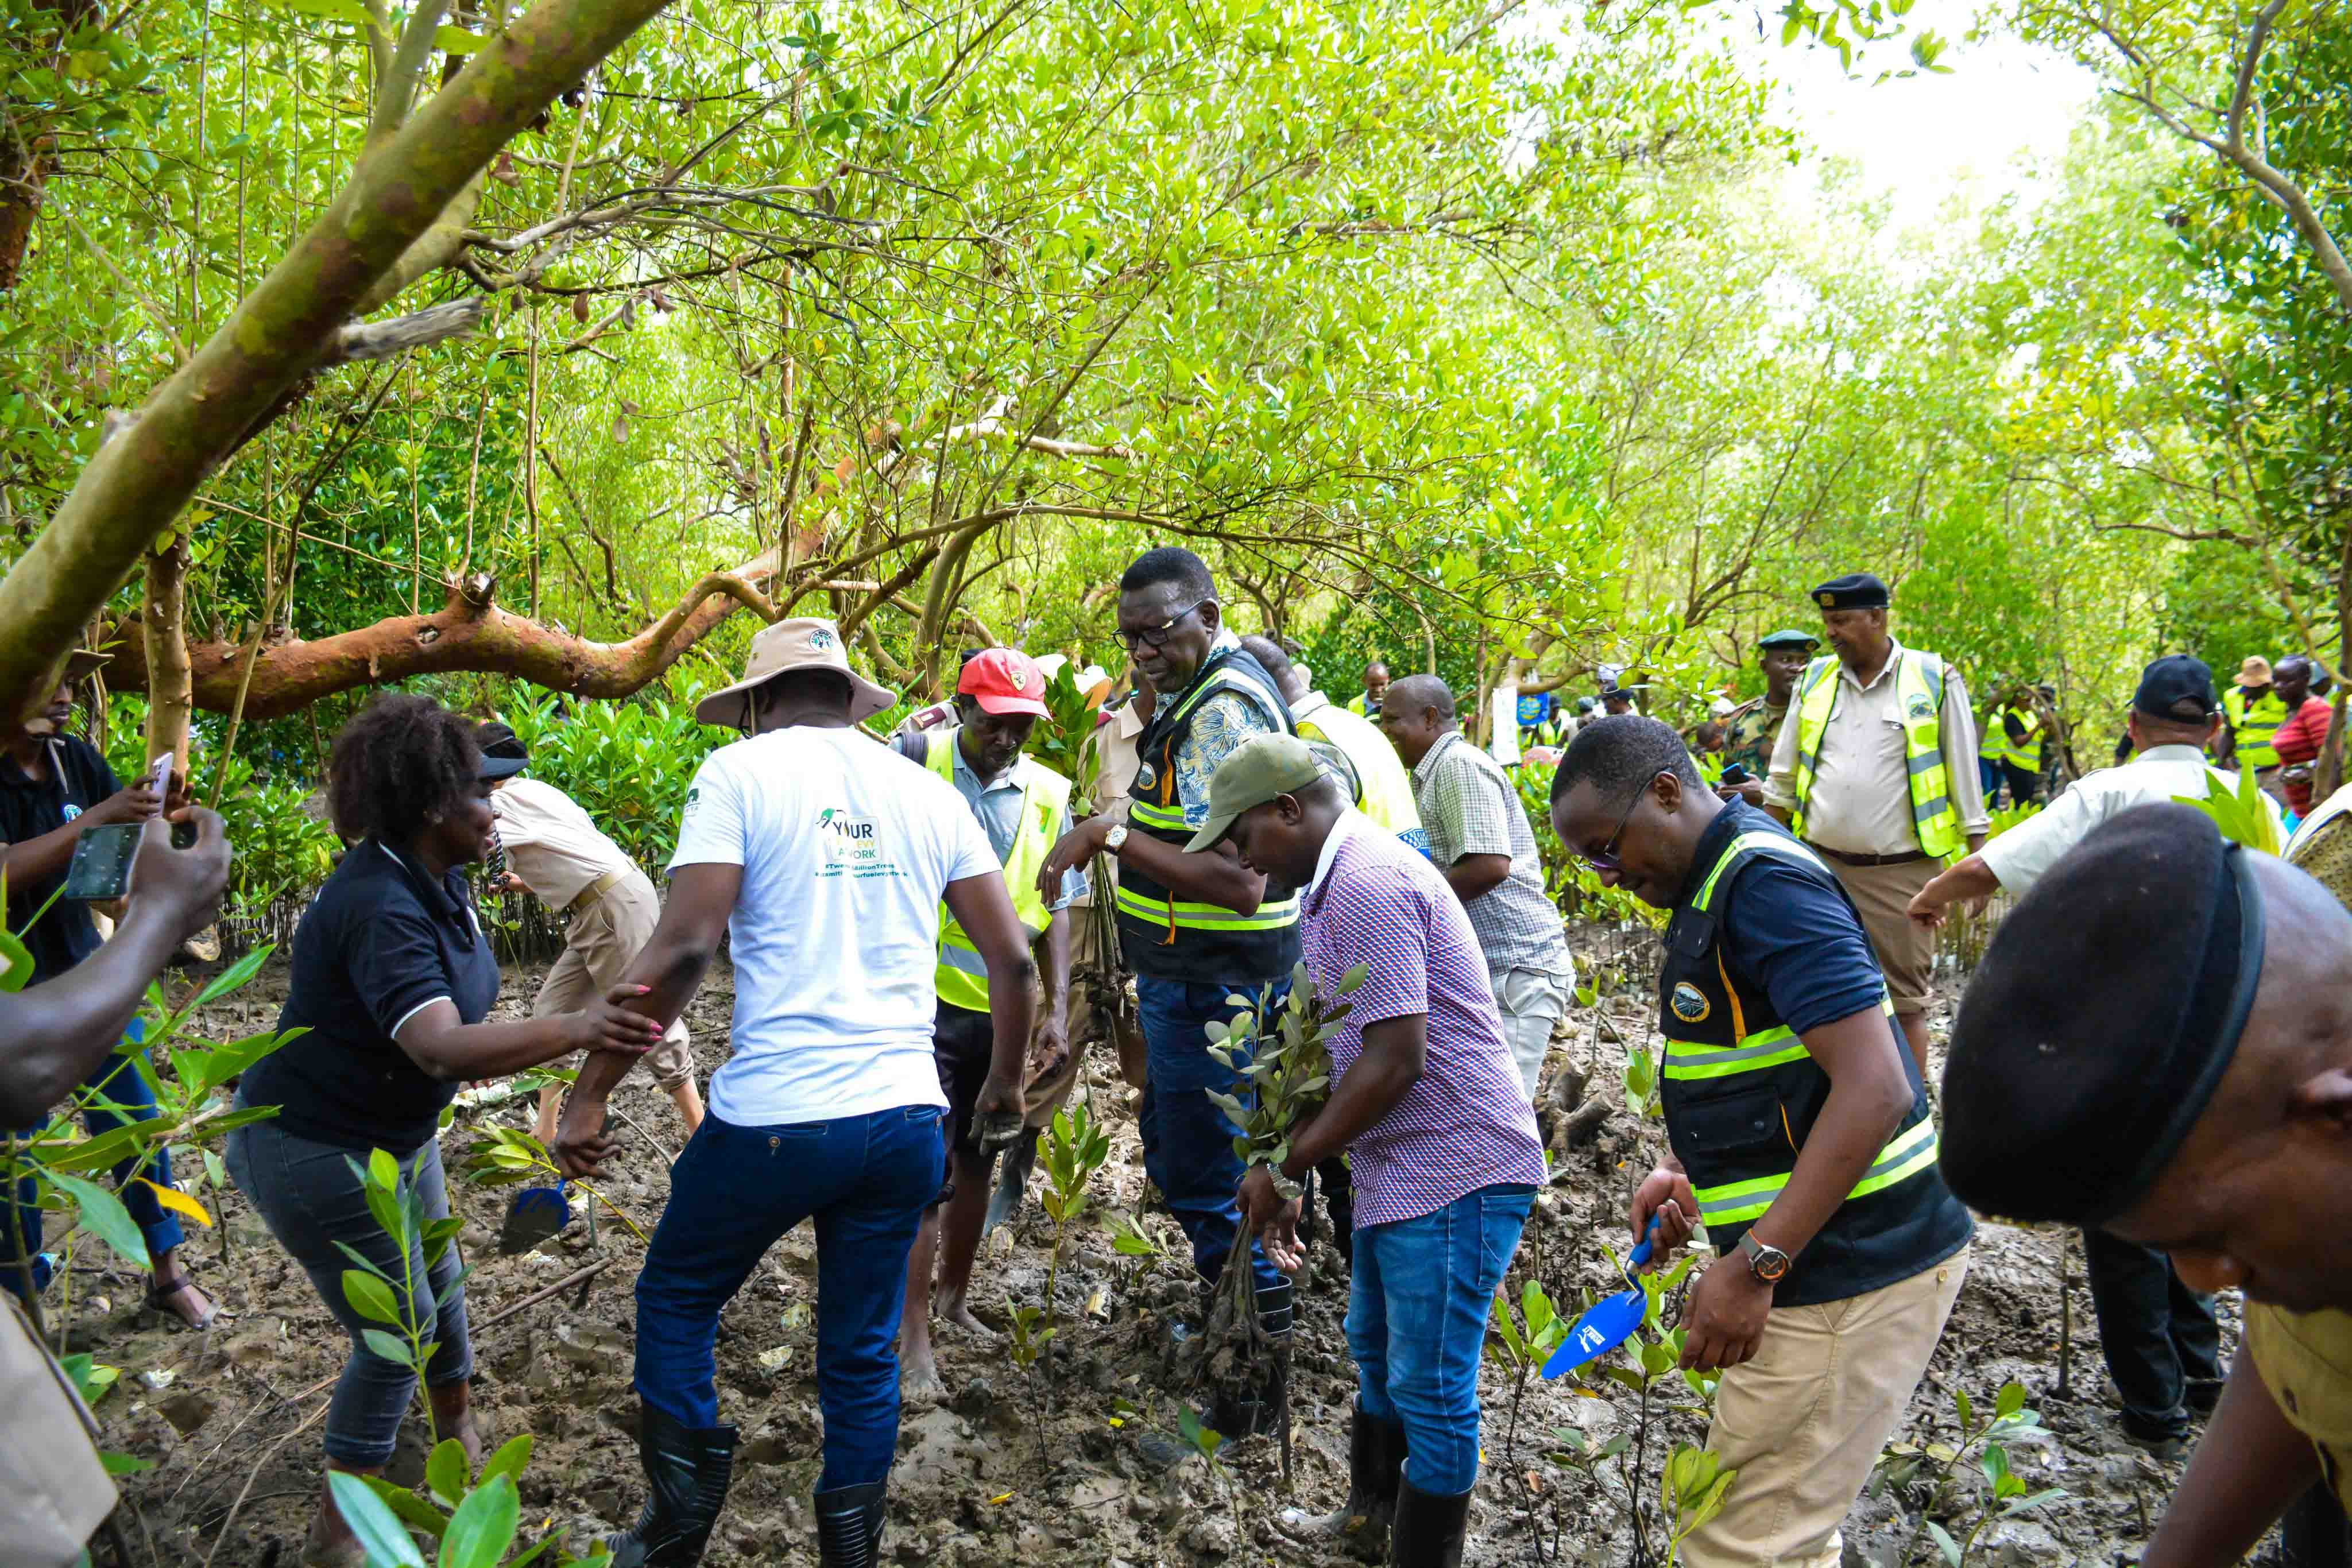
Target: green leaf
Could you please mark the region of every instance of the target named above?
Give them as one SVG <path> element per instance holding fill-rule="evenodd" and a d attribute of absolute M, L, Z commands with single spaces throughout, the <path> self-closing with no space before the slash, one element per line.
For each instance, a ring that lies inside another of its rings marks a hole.
<path fill-rule="evenodd" d="M 389 1285 L 377 1276 L 356 1270 L 345 1270 L 341 1277 L 342 1288 L 347 1302 L 362 1316 L 380 1323 L 402 1327 L 402 1321 L 394 1296 Z"/>
<path fill-rule="evenodd" d="M 274 952 L 274 947 L 264 946 L 250 951 L 208 982 L 190 1006 L 190 1010 L 200 1009 L 237 990 L 252 980 Z"/>
<path fill-rule="evenodd" d="M 363 1342 L 372 1352 L 382 1358 L 398 1364 L 414 1368 L 417 1365 L 415 1351 L 404 1339 L 383 1330 L 369 1329 L 362 1333 Z"/>
<path fill-rule="evenodd" d="M 2021 1382 L 2011 1381 L 2002 1386 L 1998 1395 L 1995 1411 L 1996 1418 L 2005 1418 L 2014 1416 L 2024 1408 L 2028 1392 Z"/>
<path fill-rule="evenodd" d="M 436 46 L 447 54 L 465 56 L 479 51 L 488 41 L 487 37 L 453 26 L 445 25 L 437 28 L 436 34 Z"/>
<path fill-rule="evenodd" d="M 98 1457 L 106 1474 L 112 1479 L 146 1472 L 155 1468 L 152 1462 L 126 1453 L 113 1451 L 100 1450 Z"/>
<path fill-rule="evenodd" d="M 34 967 L 34 961 L 26 945 L 13 934 L 0 928 L 0 961 L 5 961 L 6 967 L 0 971 L 0 994 L 19 992 L 30 980 Z"/>
<path fill-rule="evenodd" d="M 476 1490 L 457 1508 L 442 1542 L 439 1556 L 440 1568 L 496 1568 L 513 1542 L 520 1518 L 520 1497 L 513 1479 L 501 1474 Z"/>
<path fill-rule="evenodd" d="M 143 1270 L 153 1267 L 142 1233 L 114 1192 L 93 1181 L 48 1169 L 40 1174 L 74 1201 L 80 1223 L 105 1242 L 116 1253 Z"/>
<path fill-rule="evenodd" d="M 370 1477 L 371 1485 L 378 1497 L 387 1505 L 398 1519 L 413 1530 L 421 1530 L 436 1542 L 443 1536 L 449 1520 L 442 1511 L 412 1491 L 380 1477 Z"/>
<path fill-rule="evenodd" d="M 499 1475 L 517 1479 L 529 1462 L 533 1449 L 533 1437 L 525 1432 L 501 1445 L 484 1464 L 479 1479 L 483 1485 Z"/>
<path fill-rule="evenodd" d="M 1927 1521 L 1926 1527 L 1949 1568 L 1960 1568 L 1962 1558 L 1959 1547 L 1944 1527 L 1933 1521 Z"/>
<path fill-rule="evenodd" d="M 462 1444 L 455 1437 L 439 1441 L 427 1458 L 425 1481 L 436 1499 L 446 1506 L 454 1508 L 467 1496 L 468 1479 L 468 1469 Z"/>
<path fill-rule="evenodd" d="M 339 1511 L 366 1552 L 370 1568 L 425 1568 L 425 1561 L 409 1534 L 387 1505 L 376 1494 L 366 1478 L 331 1469 L 327 1481 Z"/>

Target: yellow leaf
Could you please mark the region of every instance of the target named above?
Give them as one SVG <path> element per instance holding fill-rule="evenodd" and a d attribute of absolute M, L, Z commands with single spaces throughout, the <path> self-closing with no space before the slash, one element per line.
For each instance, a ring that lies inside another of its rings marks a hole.
<path fill-rule="evenodd" d="M 162 1186 L 143 1176 L 136 1179 L 153 1189 L 162 1207 L 193 1218 L 208 1228 L 215 1224 L 207 1211 L 197 1200 L 173 1186 Z"/>
<path fill-rule="evenodd" d="M 1117 1416 L 1108 1417 L 1108 1425 L 1114 1428 L 1122 1428 L 1124 1425 L 1123 1418 Z"/>
<path fill-rule="evenodd" d="M 1007 1491 L 987 1500 L 992 1505 L 1000 1505 L 1010 1500 L 1016 1494 L 1013 1491 Z"/>

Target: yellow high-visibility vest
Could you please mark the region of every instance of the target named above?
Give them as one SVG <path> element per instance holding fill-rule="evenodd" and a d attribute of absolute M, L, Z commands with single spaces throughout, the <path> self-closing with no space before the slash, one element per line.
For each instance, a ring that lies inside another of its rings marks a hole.
<path fill-rule="evenodd" d="M 1067 779 L 1024 756 L 1014 764 L 1015 778 L 1023 791 L 1021 815 L 1003 871 L 1017 917 L 1033 938 L 1044 933 L 1052 918 L 1037 885 L 1038 875 L 1053 846 L 1072 791 Z M 974 1012 L 990 1010 L 987 968 L 980 952 L 942 903 L 936 986 L 940 1000 Z M 960 727 L 931 732 L 927 760 L 929 769 L 952 784 Z"/>
<path fill-rule="evenodd" d="M 2279 766 L 2281 760 L 2271 741 L 2290 716 L 2284 699 L 2273 688 L 2249 705 L 2243 689 L 2233 685 L 2223 692 L 2223 706 L 2234 739 L 2234 756 L 2240 766 L 2262 768 Z"/>
<path fill-rule="evenodd" d="M 1411 840 L 1423 827 L 1412 791 L 1410 776 L 1394 747 L 1370 719 L 1331 704 L 1296 722 L 1301 737 L 1326 741 L 1342 752 L 1353 767 L 1362 795 L 1355 803 L 1371 821 L 1396 836 Z"/>
<path fill-rule="evenodd" d="M 1896 654 L 1897 701 L 1902 711 L 1913 821 L 1921 849 L 1929 855 L 1946 858 L 1964 843 L 1940 742 L 1941 706 L 1946 685 L 1944 664 L 1933 654 L 1904 649 Z M 1822 738 L 1842 687 L 1834 654 L 1814 659 L 1801 678 L 1796 703 L 1799 729 L 1793 788 L 1797 802 L 1790 827 L 1800 839 L 1805 836 L 1805 812 L 1816 774 Z"/>

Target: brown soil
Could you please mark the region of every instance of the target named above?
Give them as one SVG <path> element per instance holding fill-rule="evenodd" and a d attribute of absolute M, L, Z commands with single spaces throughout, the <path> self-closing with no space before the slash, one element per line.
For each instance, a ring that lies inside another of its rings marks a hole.
<path fill-rule="evenodd" d="M 1326 1511 L 1342 1500 L 1352 1375 L 1341 1329 L 1347 1279 L 1326 1242 L 1303 1283 L 1294 1354 L 1295 1478 L 1286 1494 L 1271 1438 L 1232 1443 L 1213 1466 L 1172 1445 L 1179 1396 L 1167 1328 L 1198 1303 L 1187 1267 L 1114 1254 L 1106 1218 L 1135 1208 L 1144 1183 L 1132 1115 L 1108 1051 L 1097 1051 L 1085 1092 L 1115 1134 L 1094 1209 L 1067 1243 L 1055 1305 L 1062 1326 L 1049 1378 L 1024 1378 L 1002 1347 L 942 1328 L 938 1347 L 948 1402 L 904 1415 L 885 1554 L 905 1563 L 1184 1564 L 1346 1562 L 1295 1544 L 1273 1528 L 1283 1506 Z M 203 1192 L 222 1225 L 192 1241 L 190 1263 L 230 1318 L 203 1337 L 157 1328 L 139 1312 L 137 1281 L 84 1247 L 73 1270 L 72 1336 L 123 1375 L 98 1407 L 109 1444 L 155 1464 L 126 1485 L 160 1564 L 292 1564 L 318 1481 L 317 1424 L 345 1343 L 323 1306 L 235 1190 Z M 2002 1567 L 2131 1562 L 2179 1475 L 2120 1442 L 2075 1245 L 2066 1234 L 1985 1225 L 1958 1312 L 1900 1435 L 1917 1444 L 1950 1439 L 1954 1389 L 1988 1407 L 2004 1380 L 2022 1380 L 2051 1436 L 2011 1453 L 2031 1488 L 2063 1487 L 2065 1499 L 1980 1534 L 1971 1559 Z M 492 1244 L 508 1195 L 456 1174 L 483 1123 L 529 1127 L 529 1101 L 463 1110 L 444 1136 L 455 1207 L 465 1216 L 480 1406 L 495 1442 L 529 1431 L 537 1446 L 521 1487 L 530 1527 L 625 1523 L 644 1494 L 634 1447 L 630 1288 L 643 1244 L 606 1216 L 600 1249 L 614 1260 L 577 1302 L 571 1291 L 485 1328 L 502 1310 L 593 1260 L 579 1223 L 538 1252 L 500 1259 Z M 806 1227 L 782 1242 L 723 1316 L 719 1356 L 721 1410 L 744 1434 L 735 1488 L 707 1562 L 720 1565 L 815 1561 L 807 1500 L 817 1472 L 820 1424 L 814 1384 L 814 1241 Z M 1573 1424 L 1599 1439 L 1632 1426 L 1633 1396 L 1580 1396 L 1559 1384 L 1529 1382 L 1512 1427 L 1513 1381 L 1495 1352 L 1484 1377 L 1486 1459 L 1465 1563 L 1614 1564 L 1634 1560 L 1618 1465 L 1596 1485 L 1550 1461 L 1553 1430 Z M 1612 1286 L 1601 1241 L 1622 1247 L 1626 1195 L 1663 1142 L 1660 1126 L 1618 1111 L 1563 1166 L 1538 1203 L 1507 1288 L 1537 1277 L 1558 1297 Z M 603 1190 L 649 1233 L 667 1195 L 666 1157 L 682 1131 L 668 1101 L 639 1076 L 615 1096 L 626 1137 Z M 976 1311 L 1001 1324 L 1006 1299 L 1038 1303 L 1053 1239 L 1034 1192 L 1019 1220 L 984 1243 L 975 1282 Z M 1847 1521 L 1847 1564 L 1940 1562 L 1923 1533 L 1906 1559 L 1927 1488 L 1866 1494 Z M 688 1013 L 705 1072 L 724 1058 L 730 987 L 722 970 Z M 266 1027 L 283 976 L 272 973 L 223 1009 L 224 1032 Z M 1936 1514 L 1959 1537 L 1979 1519 L 1981 1481 L 1971 1469 L 1957 1478 Z M 1703 1433 L 1698 1414 L 1667 1410 L 1648 1448 Z M 1623 1051 L 1601 1037 L 1593 1092 L 1614 1094 Z M 1647 1025 L 1631 996 L 1605 1004 L 1613 1021 L 1639 1041 Z M 2062 1367 L 2061 1267 L 2070 1269 L 2071 1353 Z M 510 974 L 505 1007 L 526 1006 L 536 975 Z M 1144 1223 L 1181 1252 L 1173 1221 L 1159 1213 Z M 1655 1499 L 1654 1469 L 1637 1495 Z M 202 1173 L 184 1156 L 183 1185 Z"/>

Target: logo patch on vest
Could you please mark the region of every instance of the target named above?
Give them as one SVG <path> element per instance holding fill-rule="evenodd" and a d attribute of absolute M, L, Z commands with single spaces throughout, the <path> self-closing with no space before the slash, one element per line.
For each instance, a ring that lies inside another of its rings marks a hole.
<path fill-rule="evenodd" d="M 1675 1017 L 1683 1022 L 1695 1024 L 1705 1020 L 1711 1013 L 1711 1003 L 1704 993 L 1687 981 L 1676 984 L 1670 998 L 1670 1007 Z"/>
<path fill-rule="evenodd" d="M 1927 720 L 1933 716 L 1934 706 L 1925 693 L 1914 693 L 1908 700 L 1906 709 L 1909 718 L 1916 722 Z"/>
<path fill-rule="evenodd" d="M 1156 771 L 1150 765 L 1145 764 L 1139 767 L 1132 784 L 1132 789 L 1136 791 L 1149 790 L 1156 786 Z"/>

